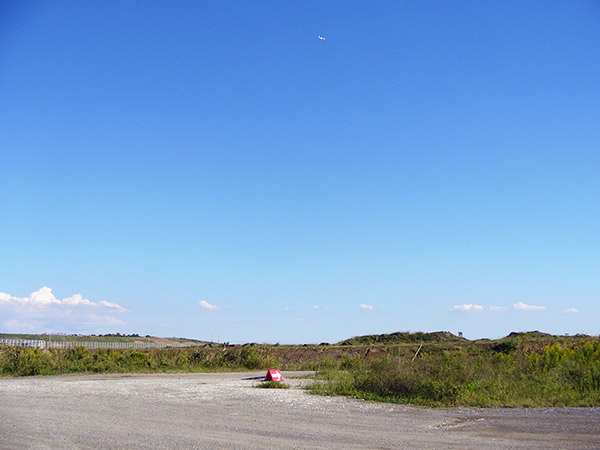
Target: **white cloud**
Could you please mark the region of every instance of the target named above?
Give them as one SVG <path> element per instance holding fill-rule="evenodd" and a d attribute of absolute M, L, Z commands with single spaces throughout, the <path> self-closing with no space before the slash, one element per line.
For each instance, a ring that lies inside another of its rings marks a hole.
<path fill-rule="evenodd" d="M 311 308 L 314 310 L 318 310 L 327 312 L 331 310 L 332 309 L 328 306 L 324 306 L 314 305 Z"/>
<path fill-rule="evenodd" d="M 51 288 L 45 286 L 25 297 L 17 297 L 0 291 L 0 315 L 4 320 L 3 324 L 6 328 L 16 331 L 24 331 L 43 332 L 49 330 L 57 330 L 61 332 L 91 332 L 103 330 L 108 327 L 126 324 L 121 320 L 111 316 L 114 312 L 122 313 L 128 311 L 123 307 L 115 303 L 103 301 L 97 303 L 85 298 L 80 293 L 62 299 L 56 298 Z"/>
<path fill-rule="evenodd" d="M 120 312 L 126 312 L 127 310 L 123 307 L 117 304 L 105 301 L 100 301 L 98 304 L 102 306 L 104 306 L 108 308 L 114 309 Z"/>
<path fill-rule="evenodd" d="M 89 305 L 93 307 L 94 303 L 87 299 L 84 299 L 81 294 L 76 294 L 71 297 L 66 298 L 62 300 L 62 303 L 66 305 L 74 306 L 79 305 Z M 98 304 L 105 305 L 113 305 L 109 303 L 104 301 L 102 301 Z"/>
<path fill-rule="evenodd" d="M 27 307 L 31 309 L 43 309 L 50 306 L 61 306 L 65 307 L 88 306 L 92 307 L 101 306 L 112 308 L 124 312 L 127 310 L 118 304 L 104 301 L 100 301 L 99 303 L 95 303 L 85 298 L 80 294 L 74 294 L 73 296 L 62 299 L 57 299 L 52 292 L 51 288 L 45 286 L 30 294 L 29 297 L 18 297 L 12 296 L 6 293 L 0 292 L 0 305 L 11 305 L 17 307 Z"/>
<path fill-rule="evenodd" d="M 515 304 L 514 303 L 513 308 L 516 310 L 540 311 L 546 310 L 547 308 L 543 306 L 531 305 L 526 304 L 522 302 L 519 302 Z"/>
<path fill-rule="evenodd" d="M 376 309 L 371 305 L 367 304 L 361 304 L 359 305 L 361 309 L 368 310 L 372 310 Z"/>
<path fill-rule="evenodd" d="M 453 311 L 464 312 L 478 312 L 483 311 L 484 308 L 482 306 L 475 304 L 465 304 L 461 305 L 457 305 L 453 306 Z"/>
<path fill-rule="evenodd" d="M 504 306 L 492 306 L 491 305 L 490 310 L 496 312 L 506 311 L 511 308 Z"/>
<path fill-rule="evenodd" d="M 28 299 L 21 299 L 26 302 L 32 305 L 40 306 L 44 306 L 52 304 L 61 304 L 62 302 L 55 297 L 52 293 L 51 289 L 47 287 L 43 287 L 35 292 L 31 294 Z"/>
<path fill-rule="evenodd" d="M 574 308 L 567 308 L 569 309 L 562 310 L 561 313 L 564 314 L 576 314 L 580 312 L 578 309 Z"/>
<path fill-rule="evenodd" d="M 209 303 L 204 300 L 200 300 L 199 303 L 202 308 L 205 309 L 213 311 L 217 311 L 225 309 L 225 307 L 223 307 L 215 305 Z"/>

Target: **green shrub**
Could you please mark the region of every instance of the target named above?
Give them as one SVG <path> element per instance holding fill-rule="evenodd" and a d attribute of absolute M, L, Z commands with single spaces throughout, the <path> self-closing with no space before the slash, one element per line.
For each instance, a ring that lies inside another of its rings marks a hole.
<path fill-rule="evenodd" d="M 271 381 L 264 381 L 259 384 L 256 386 L 257 388 L 278 389 L 290 389 L 289 385 L 279 381 L 275 381 L 269 380 Z"/>
<path fill-rule="evenodd" d="M 46 351 L 36 348 L 6 347 L 6 351 L 3 353 L 1 373 L 6 374 L 22 376 L 44 375 L 53 373 L 53 365 L 51 359 Z"/>

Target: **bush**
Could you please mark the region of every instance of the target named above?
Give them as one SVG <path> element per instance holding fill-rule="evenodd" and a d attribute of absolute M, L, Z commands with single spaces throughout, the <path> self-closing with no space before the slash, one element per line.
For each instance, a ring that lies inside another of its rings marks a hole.
<path fill-rule="evenodd" d="M 48 352 L 37 348 L 6 347 L 0 360 L 0 373 L 5 374 L 22 376 L 45 375 L 53 373 L 53 363 Z"/>

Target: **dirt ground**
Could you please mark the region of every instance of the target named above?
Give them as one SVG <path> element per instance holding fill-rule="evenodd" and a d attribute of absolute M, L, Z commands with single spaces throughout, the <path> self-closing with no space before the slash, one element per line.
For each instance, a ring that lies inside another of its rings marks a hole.
<path fill-rule="evenodd" d="M 257 381 L 242 378 L 263 375 L 259 373 L 66 376 L 0 379 L 0 449 L 63 449 L 178 448 L 214 449 L 432 449 L 529 448 L 533 449 L 600 448 L 600 408 L 540 409 L 424 409 L 388 404 L 376 404 L 353 399 L 313 396 L 300 388 L 307 381 L 301 372 L 283 372 L 292 389 L 256 389 Z"/>

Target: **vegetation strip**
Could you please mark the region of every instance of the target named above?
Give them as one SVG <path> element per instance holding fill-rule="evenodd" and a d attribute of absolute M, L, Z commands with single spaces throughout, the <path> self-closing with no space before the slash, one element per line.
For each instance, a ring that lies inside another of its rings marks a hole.
<path fill-rule="evenodd" d="M 447 334 L 431 339 L 432 335 L 397 333 L 393 335 L 365 336 L 337 345 L 288 346 L 251 344 L 236 346 L 210 344 L 205 347 L 135 350 L 90 349 L 81 346 L 64 350 L 0 346 L 0 374 L 7 376 L 47 375 L 73 373 L 182 372 L 254 370 L 271 368 L 317 370 L 317 379 L 311 389 L 315 393 L 329 395 L 345 395 L 372 400 L 429 406 L 521 407 L 570 406 L 600 406 L 600 338 L 585 336 L 552 336 L 541 333 L 514 333 L 500 340 L 470 341 Z"/>

